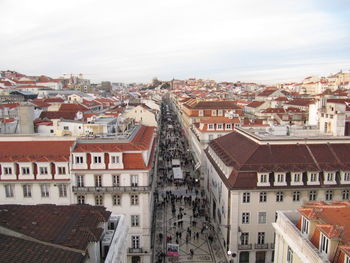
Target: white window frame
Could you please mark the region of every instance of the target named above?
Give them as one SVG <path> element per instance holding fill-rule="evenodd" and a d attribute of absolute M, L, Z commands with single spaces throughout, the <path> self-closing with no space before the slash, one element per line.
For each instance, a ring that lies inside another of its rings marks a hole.
<path fill-rule="evenodd" d="M 228 130 L 232 130 L 232 124 L 231 123 L 227 123 L 226 126 L 227 131 Z"/>
<path fill-rule="evenodd" d="M 139 205 L 139 195 L 137 194 L 131 194 L 130 197 L 130 203 L 132 206 L 136 206 Z"/>
<path fill-rule="evenodd" d="M 242 195 L 242 203 L 250 203 L 250 193 L 248 192 L 244 192 Z"/>
<path fill-rule="evenodd" d="M 112 175 L 112 180 L 113 186 L 120 186 L 121 178 L 120 180 L 121 176 L 122 175 L 118 174 L 116 175 Z"/>
<path fill-rule="evenodd" d="M 270 186 L 269 175 L 269 173 L 257 173 L 258 179 L 257 187 L 258 186 Z"/>
<path fill-rule="evenodd" d="M 132 235 L 131 238 L 131 247 L 134 249 L 139 249 L 140 247 L 141 240 L 140 236 L 136 235 Z"/>
<path fill-rule="evenodd" d="M 50 185 L 48 184 L 40 184 L 41 197 L 43 198 L 47 198 L 50 197 Z"/>
<path fill-rule="evenodd" d="M 78 195 L 77 198 L 77 203 L 80 204 L 85 204 L 85 195 Z"/>
<path fill-rule="evenodd" d="M 325 200 L 328 201 L 332 201 L 334 196 L 334 191 L 332 190 L 326 190 L 325 193 Z"/>
<path fill-rule="evenodd" d="M 13 175 L 13 167 L 7 166 L 3 166 L 3 175 Z"/>
<path fill-rule="evenodd" d="M 75 164 L 84 164 L 84 156 L 75 155 L 74 160 L 75 160 Z"/>
<path fill-rule="evenodd" d="M 260 192 L 259 195 L 259 201 L 260 203 L 264 203 L 267 202 L 267 192 Z"/>
<path fill-rule="evenodd" d="M 319 246 L 319 251 L 322 253 L 327 255 L 328 254 L 330 242 L 328 238 L 321 232 Z"/>
<path fill-rule="evenodd" d="M 48 175 L 49 174 L 48 167 L 46 166 L 40 166 L 39 169 L 39 174 L 42 175 Z"/>
<path fill-rule="evenodd" d="M 299 172 L 292 172 L 291 175 L 291 185 L 303 185 L 303 173 Z M 299 180 L 296 180 L 297 179 Z"/>
<path fill-rule="evenodd" d="M 217 110 L 211 110 L 211 116 L 215 116 L 213 117 L 217 116 Z"/>
<path fill-rule="evenodd" d="M 258 232 L 257 243 L 258 245 L 262 245 L 265 244 L 265 232 Z"/>
<path fill-rule="evenodd" d="M 25 198 L 31 198 L 32 196 L 32 185 L 28 184 L 24 184 L 23 186 L 22 184 L 23 196 Z"/>
<path fill-rule="evenodd" d="M 83 175 L 76 175 L 76 186 L 79 187 L 83 187 L 85 186 L 85 182 L 84 182 L 85 180 Z"/>
<path fill-rule="evenodd" d="M 66 166 L 57 166 L 57 174 L 60 175 L 66 175 L 67 174 L 67 170 Z"/>
<path fill-rule="evenodd" d="M 214 130 L 214 124 L 210 123 L 208 125 L 208 130 Z"/>
<path fill-rule="evenodd" d="M 133 175 L 130 175 L 130 183 L 131 187 L 138 187 L 139 185 L 139 175 L 135 174 L 131 174 Z"/>
<path fill-rule="evenodd" d="M 199 110 L 198 112 L 198 116 L 201 117 L 205 116 L 204 115 L 204 110 Z"/>
<path fill-rule="evenodd" d="M 98 206 L 103 206 L 104 200 L 104 196 L 101 194 L 97 195 L 95 195 L 95 205 Z"/>
<path fill-rule="evenodd" d="M 223 130 L 224 128 L 223 129 L 224 125 L 222 123 L 218 123 L 217 126 L 217 130 Z"/>
<path fill-rule="evenodd" d="M 241 223 L 244 224 L 249 224 L 250 218 L 250 212 L 242 212 L 242 218 Z"/>
<path fill-rule="evenodd" d="M 121 195 L 117 194 L 116 194 L 112 196 L 113 202 L 113 206 L 121 206 Z"/>
<path fill-rule="evenodd" d="M 336 179 L 335 181 L 336 176 L 336 172 L 334 171 L 326 171 L 328 172 L 324 172 L 324 184 L 327 184 L 332 185 L 336 184 Z"/>
<path fill-rule="evenodd" d="M 102 187 L 103 185 L 103 180 L 102 175 L 95 175 L 94 177 L 95 183 L 95 187 Z"/>
<path fill-rule="evenodd" d="M 266 224 L 267 222 L 267 214 L 264 210 L 263 212 L 258 212 L 258 224 Z"/>
<path fill-rule="evenodd" d="M 31 167 L 27 166 L 22 166 L 21 169 L 21 175 L 30 175 L 31 173 Z"/>
<path fill-rule="evenodd" d="M 275 178 L 274 185 L 277 186 L 285 186 L 287 185 L 286 178 L 286 173 L 284 173 L 278 172 L 274 174 L 275 176 L 275 177 L 274 180 Z"/>
<path fill-rule="evenodd" d="M 241 240 L 241 245 L 248 245 L 249 243 L 249 232 L 242 232 L 241 235 L 240 242 Z"/>
<path fill-rule="evenodd" d="M 218 115 L 216 116 L 223 116 L 223 110 L 221 109 L 219 109 L 217 113 Z"/>
<path fill-rule="evenodd" d="M 5 190 L 5 194 L 6 198 L 13 198 L 14 196 L 14 185 L 12 184 L 7 184 L 5 185 L 4 186 Z"/>
<path fill-rule="evenodd" d="M 346 189 L 345 189 L 343 190 L 342 191 L 342 200 L 349 200 L 350 194 L 350 190 Z"/>
<path fill-rule="evenodd" d="M 131 227 L 139 227 L 140 225 L 140 216 L 138 215 L 132 215 L 130 216 L 131 222 Z"/>
<path fill-rule="evenodd" d="M 111 157 L 111 163 L 114 164 L 119 164 L 120 162 L 120 156 L 114 155 L 112 156 Z"/>
<path fill-rule="evenodd" d="M 284 193 L 282 191 L 278 191 L 277 193 L 276 191 L 276 202 L 283 202 L 284 197 Z"/>
<path fill-rule="evenodd" d="M 300 200 L 301 192 L 299 191 L 293 191 L 293 193 L 292 198 L 293 202 L 299 202 Z"/>
<path fill-rule="evenodd" d="M 287 252 L 287 260 L 286 258 L 287 262 L 288 263 L 292 263 L 293 261 L 293 251 L 288 245 Z"/>
<path fill-rule="evenodd" d="M 317 172 L 308 172 L 307 175 L 308 179 L 307 177 L 308 181 L 307 179 L 307 185 L 318 185 L 320 184 L 319 179 L 319 173 Z"/>
<path fill-rule="evenodd" d="M 60 197 L 67 197 L 67 185 L 65 184 L 58 184 L 59 196 Z"/>
<path fill-rule="evenodd" d="M 315 190 L 310 190 L 309 193 L 309 201 L 316 201 L 317 197 L 317 191 Z"/>
<path fill-rule="evenodd" d="M 309 220 L 303 216 L 302 215 L 301 231 L 302 234 L 307 235 L 309 234 L 309 230 L 310 224 Z"/>

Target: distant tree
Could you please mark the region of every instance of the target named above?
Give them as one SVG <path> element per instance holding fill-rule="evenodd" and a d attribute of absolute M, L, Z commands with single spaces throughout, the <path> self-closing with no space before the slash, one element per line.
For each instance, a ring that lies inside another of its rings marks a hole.
<path fill-rule="evenodd" d="M 170 84 L 167 82 L 165 83 L 163 83 L 160 88 L 161 89 L 169 89 L 170 88 Z"/>

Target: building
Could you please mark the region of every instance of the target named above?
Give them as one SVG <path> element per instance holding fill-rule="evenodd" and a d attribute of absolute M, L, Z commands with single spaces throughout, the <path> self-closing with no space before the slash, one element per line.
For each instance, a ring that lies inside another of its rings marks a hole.
<path fill-rule="evenodd" d="M 106 207 L 113 215 L 124 214 L 126 222 L 130 229 L 127 239 L 126 239 L 128 262 L 151 262 L 151 224 L 153 208 L 153 193 L 155 180 L 153 180 L 153 165 L 156 145 L 155 140 L 155 128 L 151 127 L 135 125 L 119 126 L 120 131 L 112 137 L 87 138 L 61 137 L 27 137 L 23 136 L 11 137 L 0 137 L 0 204 L 56 204 L 60 205 L 79 204 L 88 204 Z"/>
<path fill-rule="evenodd" d="M 1 244 L 0 251 L 0 262 L 58 262 L 85 263 L 98 263 L 103 261 L 110 263 L 126 263 L 126 244 L 120 240 L 125 239 L 127 235 L 127 227 L 123 216 L 110 216 L 111 212 L 106 211 L 104 207 L 85 206 L 27 205 L 0 205 L 0 240 Z"/>
<path fill-rule="evenodd" d="M 341 202 L 318 202 L 308 203 L 304 205 L 296 211 L 278 211 L 278 217 L 276 223 L 272 223 L 276 232 L 275 245 L 275 258 L 276 262 L 289 262 L 287 263 L 299 262 L 309 263 L 324 262 L 348 263 L 350 260 L 350 236 L 349 229 L 350 223 L 349 219 L 350 213 L 350 201 L 345 201 Z"/>
<path fill-rule="evenodd" d="M 235 252 L 238 256 L 238 262 L 272 262 L 274 253 L 274 233 L 271 223 L 275 221 L 277 210 L 299 208 L 303 202 L 319 200 L 321 201 L 344 200 L 349 198 L 350 172 L 350 140 L 345 137 L 312 137 L 308 138 L 291 136 L 272 136 L 267 133 L 249 132 L 241 127 L 231 133 L 211 141 L 206 151 L 206 172 L 204 176 L 204 184 L 210 207 L 210 215 L 218 232 L 223 238 L 222 242 L 228 251 Z"/>

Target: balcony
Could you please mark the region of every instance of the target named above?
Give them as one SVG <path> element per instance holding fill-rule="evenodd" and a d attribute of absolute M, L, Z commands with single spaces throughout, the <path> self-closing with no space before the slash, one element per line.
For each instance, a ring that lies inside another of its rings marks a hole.
<path fill-rule="evenodd" d="M 128 253 L 133 254 L 137 254 L 144 253 L 143 249 L 141 248 L 129 248 L 128 251 Z"/>
<path fill-rule="evenodd" d="M 240 244 L 242 245 L 238 245 L 238 250 L 251 250 L 252 248 L 252 244 L 248 244 L 244 245 Z"/>
<path fill-rule="evenodd" d="M 255 249 L 268 249 L 269 245 L 268 247 L 268 244 L 255 244 L 254 248 L 255 246 Z"/>
<path fill-rule="evenodd" d="M 136 192 L 139 193 L 152 191 L 150 186 L 138 186 L 134 187 L 130 186 L 111 186 L 97 187 L 93 186 L 81 187 L 73 186 L 72 189 L 74 193 L 123 193 L 128 192 L 132 193 Z"/>

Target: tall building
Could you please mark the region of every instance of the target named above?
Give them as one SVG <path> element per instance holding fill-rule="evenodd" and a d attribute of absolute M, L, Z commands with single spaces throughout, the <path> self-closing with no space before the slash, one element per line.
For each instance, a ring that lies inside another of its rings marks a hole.
<path fill-rule="evenodd" d="M 322 262 L 329 262 L 346 263 L 350 262 L 350 234 L 349 230 L 350 224 L 350 201 L 342 202 L 316 202 L 308 203 L 304 205 L 296 211 L 278 211 L 278 219 L 273 225 L 276 232 L 275 245 L 275 258 L 276 262 L 286 262 L 290 263 L 297 262 L 311 263 Z"/>
<path fill-rule="evenodd" d="M 206 172 L 204 180 L 204 185 L 209 202 L 211 218 L 218 232 L 223 238 L 222 242 L 228 251 L 236 253 L 239 262 L 274 262 L 274 231 L 271 223 L 276 222 L 276 210 L 291 209 L 297 209 L 306 201 L 320 201 L 349 200 L 350 172 L 350 140 L 345 137 L 324 137 L 304 138 L 288 136 L 274 136 L 259 132 L 254 133 L 238 127 L 234 132 L 211 141 L 206 151 Z"/>
<path fill-rule="evenodd" d="M 154 127 L 132 125 L 112 138 L 81 138 L 77 139 L 64 137 L 0 137 L 0 204 L 58 204 L 62 205 L 75 204 L 88 204 L 106 207 L 114 215 L 124 214 L 130 230 L 126 241 L 128 256 L 128 262 L 150 262 L 151 256 L 151 223 L 153 207 L 153 194 L 154 187 L 153 168 L 154 156 L 156 145 Z"/>

